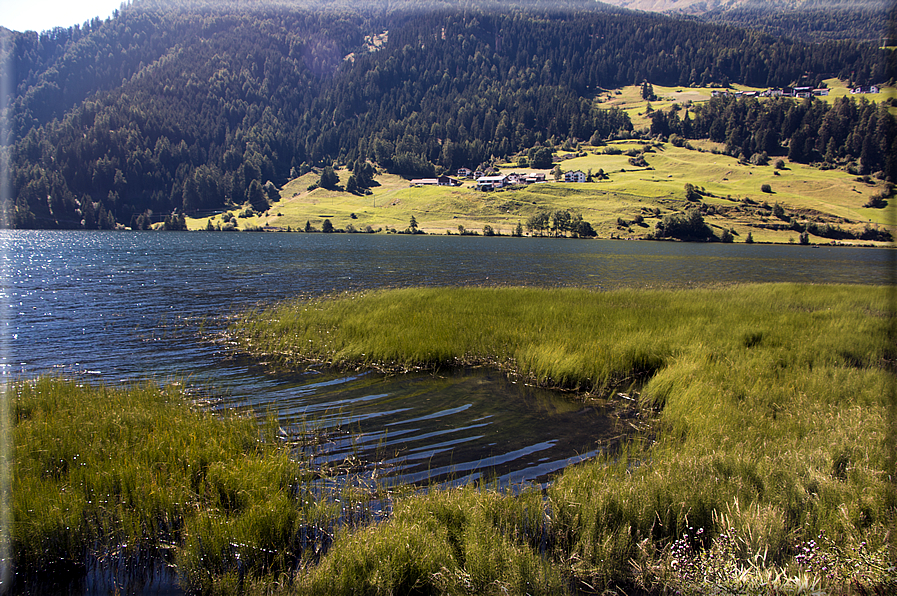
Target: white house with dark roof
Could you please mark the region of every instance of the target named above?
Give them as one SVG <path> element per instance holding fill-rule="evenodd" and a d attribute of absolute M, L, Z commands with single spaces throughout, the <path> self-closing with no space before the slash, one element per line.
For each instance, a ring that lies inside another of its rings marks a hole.
<path fill-rule="evenodd" d="M 460 182 L 450 177 L 444 175 L 437 178 L 428 178 L 412 179 L 409 183 L 413 186 L 438 185 L 436 186 L 460 186 Z"/>
<path fill-rule="evenodd" d="M 477 190 L 492 190 L 504 187 L 507 183 L 507 175 L 497 175 L 495 176 L 483 176 L 477 179 Z"/>
<path fill-rule="evenodd" d="M 585 173 L 580 170 L 564 172 L 564 182 L 586 182 L 587 176 Z"/>

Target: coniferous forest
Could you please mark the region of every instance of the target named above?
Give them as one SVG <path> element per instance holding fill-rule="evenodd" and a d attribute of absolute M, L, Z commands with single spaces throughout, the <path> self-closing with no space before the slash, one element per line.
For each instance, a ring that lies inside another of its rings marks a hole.
<path fill-rule="evenodd" d="M 815 85 L 833 75 L 856 84 L 887 83 L 889 52 L 868 41 L 800 41 L 736 27 L 615 9 L 595 2 L 575 1 L 491 10 L 464 3 L 369 3 L 360 8 L 337 5 L 222 5 L 179 8 L 137 0 L 107 20 L 39 33 L 11 33 L 4 64 L 13 83 L 11 106 L 5 114 L 12 200 L 6 207 L 8 226 L 20 228 L 144 228 L 154 216 L 200 212 L 249 201 L 258 206 L 277 196 L 277 187 L 307 168 L 369 160 L 394 173 L 415 177 L 479 165 L 542 145 L 553 145 L 569 139 L 618 138 L 634 134 L 626 113 L 602 108 L 593 100 L 599 91 L 647 81 L 657 85 L 756 86 Z M 649 134 L 720 140 L 732 155 L 785 155 L 796 162 L 834 164 L 856 159 L 863 172 L 897 179 L 897 124 L 885 107 L 862 100 L 844 99 L 836 102 L 719 98 L 677 113 L 655 112 Z"/>

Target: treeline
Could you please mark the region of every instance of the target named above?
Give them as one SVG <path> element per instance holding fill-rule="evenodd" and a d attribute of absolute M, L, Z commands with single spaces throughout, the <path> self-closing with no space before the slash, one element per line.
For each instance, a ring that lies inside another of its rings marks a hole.
<path fill-rule="evenodd" d="M 857 5 L 827 6 L 823 8 L 795 10 L 771 10 L 756 6 L 732 9 L 716 9 L 702 15 L 700 20 L 759 30 L 777 37 L 786 37 L 812 43 L 821 40 L 852 40 L 895 45 L 892 28 L 893 14 L 879 5 L 873 3 Z"/>
<path fill-rule="evenodd" d="M 307 167 L 372 160 L 396 173 L 413 176 L 482 165 L 539 145 L 554 145 L 567 140 L 627 136 L 633 127 L 624 112 L 598 109 L 591 98 L 599 90 L 649 80 L 657 84 L 719 84 L 783 85 L 831 74 L 864 83 L 875 82 L 887 55 L 873 46 L 850 42 L 807 45 L 732 28 L 639 13 L 600 10 L 516 9 L 497 14 L 466 6 L 423 12 L 384 10 L 328 12 L 257 6 L 251 12 L 150 10 L 145 2 L 125 7 L 115 18 L 39 34 L 14 34 L 15 97 L 10 117 L 14 138 L 11 160 L 14 201 L 8 219 L 14 227 L 107 227 L 142 223 L 179 211 L 209 210 L 250 201 L 257 210 L 276 195 L 276 187 Z M 364 36 L 389 32 L 382 50 L 370 52 Z"/>
<path fill-rule="evenodd" d="M 707 138 L 725 144 L 725 151 L 732 156 L 763 163 L 772 155 L 786 155 L 792 161 L 802 163 L 818 163 L 825 167 L 846 166 L 849 171 L 861 175 L 880 173 L 880 177 L 893 180 L 897 179 L 897 121 L 885 103 L 872 103 L 863 98 L 838 98 L 831 105 L 816 98 L 798 101 L 788 98 L 759 99 L 720 96 L 686 110 L 656 111 L 651 113 L 651 135 L 676 135 L 685 139 Z"/>

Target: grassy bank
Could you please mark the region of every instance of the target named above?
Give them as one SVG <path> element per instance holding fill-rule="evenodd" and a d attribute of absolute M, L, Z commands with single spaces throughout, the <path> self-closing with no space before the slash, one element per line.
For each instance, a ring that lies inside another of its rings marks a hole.
<path fill-rule="evenodd" d="M 342 593 L 348 589 L 376 593 L 419 591 L 543 593 L 614 586 L 695 592 L 724 584 L 734 593 L 766 593 L 768 584 L 795 593 L 802 587 L 845 593 L 897 589 L 897 494 L 895 490 L 895 430 L 893 296 L 890 287 L 755 285 L 715 289 L 594 293 L 580 290 L 485 289 L 398 290 L 284 304 L 249 315 L 234 328 L 245 350 L 293 361 L 321 361 L 343 366 L 430 367 L 486 362 L 535 381 L 600 393 L 638 378 L 643 383 L 640 400 L 645 409 L 660 409 L 658 440 L 647 453 L 638 449 L 567 470 L 544 495 L 502 496 L 469 488 L 403 500 L 389 522 L 338 536 L 331 553 L 292 588 L 303 593 Z"/>
<path fill-rule="evenodd" d="M 9 389 L 13 428 L 14 464 L 12 468 L 12 552 L 16 570 L 15 589 L 27 591 L 95 573 L 112 583 L 125 576 L 135 580 L 161 562 L 175 567 L 184 588 L 200 591 L 236 584 L 241 578 L 268 577 L 295 567 L 297 561 L 314 554 L 321 528 L 335 515 L 332 503 L 309 500 L 299 488 L 310 478 L 309 469 L 274 438 L 272 425 L 260 430 L 257 419 L 205 413 L 192 408 L 181 390 L 150 385 L 127 388 L 90 387 L 55 378 L 13 384 Z"/>

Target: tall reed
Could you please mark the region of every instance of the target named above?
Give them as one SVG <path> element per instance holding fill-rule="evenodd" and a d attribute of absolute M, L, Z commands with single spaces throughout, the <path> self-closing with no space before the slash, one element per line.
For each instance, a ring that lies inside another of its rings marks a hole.
<path fill-rule="evenodd" d="M 604 590 L 705 593 L 717 582 L 729 593 L 794 592 L 800 589 L 847 593 L 888 593 L 897 590 L 897 543 L 895 335 L 891 288 L 783 284 L 659 291 L 612 291 L 459 288 L 438 290 L 410 289 L 292 302 L 249 314 L 231 330 L 245 350 L 293 361 L 398 369 L 488 364 L 541 383 L 602 395 L 630 385 L 655 433 L 564 472 L 545 489 L 502 494 L 483 486 L 393 495 L 392 515 L 384 521 L 331 525 L 346 507 L 315 492 L 307 462 L 275 438 L 275 423 L 199 411 L 177 387 L 140 386 L 112 389 L 49 378 L 12 384 L 14 555 L 21 583 L 46 572 L 83 572 L 90 561 L 136 550 L 167 552 L 186 588 L 201 593 L 556 593 Z"/>
<path fill-rule="evenodd" d="M 181 581 L 190 589 L 211 590 L 225 574 L 239 570 L 246 578 L 295 568 L 305 549 L 300 536 L 306 528 L 315 527 L 336 516 L 331 504 L 301 501 L 299 488 L 311 477 L 308 467 L 275 439 L 271 424 L 260 429 L 256 418 L 204 412 L 192 407 L 182 391 L 174 386 L 162 388 L 152 384 L 114 389 L 49 378 L 17 382 L 11 386 L 14 448 L 13 483 L 13 555 L 20 588 L 47 574 L 82 574 L 111 554 L 174 553 L 167 563 L 176 565 Z"/>

